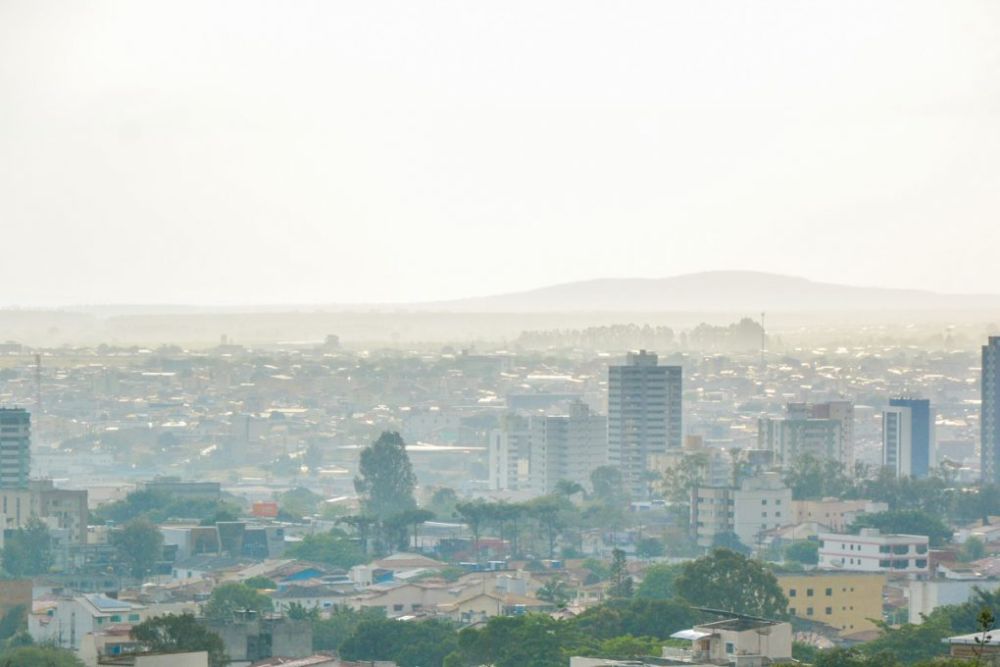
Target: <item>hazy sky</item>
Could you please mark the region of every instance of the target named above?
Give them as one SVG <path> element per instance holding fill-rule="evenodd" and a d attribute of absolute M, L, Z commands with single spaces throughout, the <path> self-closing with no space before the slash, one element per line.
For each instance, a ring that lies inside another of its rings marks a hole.
<path fill-rule="evenodd" d="M 0 0 L 0 304 L 353 302 L 424 300 L 493 293 L 593 277 L 657 276 L 712 269 L 758 269 L 838 282 L 960 291 L 1000 291 L 1000 1 L 886 1 L 496 1 L 96 1 Z"/>

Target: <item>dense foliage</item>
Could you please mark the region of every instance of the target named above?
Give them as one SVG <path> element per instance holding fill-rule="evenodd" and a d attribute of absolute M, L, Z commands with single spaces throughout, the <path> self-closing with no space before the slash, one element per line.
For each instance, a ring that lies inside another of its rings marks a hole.
<path fill-rule="evenodd" d="M 202 651 L 208 652 L 209 667 L 225 667 L 229 662 L 222 639 L 216 634 L 197 621 L 193 615 L 188 614 L 176 615 L 170 614 L 148 619 L 133 627 L 131 634 L 133 638 L 139 642 L 149 651 L 163 653 L 176 653 Z"/>
<path fill-rule="evenodd" d="M 6 537 L 2 554 L 3 569 L 10 575 L 18 577 L 29 577 L 47 573 L 53 565 L 53 559 L 51 548 L 51 535 L 46 525 L 36 518 L 31 518 L 24 527 L 13 531 Z"/>
<path fill-rule="evenodd" d="M 92 512 L 91 522 L 97 524 L 109 522 L 121 524 L 141 517 L 159 525 L 170 519 L 183 519 L 211 523 L 219 518 L 230 519 L 238 517 L 241 511 L 239 507 L 229 502 L 204 499 L 180 498 L 162 492 L 142 489 L 128 494 L 125 499 L 103 505 Z"/>
<path fill-rule="evenodd" d="M 204 615 L 208 618 L 221 621 L 231 621 L 235 612 L 240 611 L 254 611 L 259 613 L 270 611 L 273 605 L 271 598 L 242 583 L 226 583 L 218 586 L 214 589 L 210 598 L 203 608 Z"/>
<path fill-rule="evenodd" d="M 725 549 L 716 549 L 708 556 L 686 563 L 681 574 L 674 582 L 677 593 L 691 605 L 770 618 L 784 618 L 788 604 L 774 574 L 758 561 Z"/>
<path fill-rule="evenodd" d="M 84 667 L 84 663 L 71 651 L 50 646 L 22 646 L 0 652 L 0 667 Z"/>
<path fill-rule="evenodd" d="M 291 546 L 287 552 L 290 557 L 329 565 L 345 569 L 364 563 L 367 559 L 356 541 L 348 537 L 346 533 L 340 530 L 335 529 L 325 533 L 321 533 L 307 536 L 300 542 Z"/>
<path fill-rule="evenodd" d="M 143 579 L 152 574 L 155 565 L 161 557 L 163 548 L 163 536 L 158 527 L 147 519 L 140 518 L 132 520 L 121 529 L 111 534 L 111 542 L 116 550 L 116 558 L 123 568 L 134 578 Z"/>

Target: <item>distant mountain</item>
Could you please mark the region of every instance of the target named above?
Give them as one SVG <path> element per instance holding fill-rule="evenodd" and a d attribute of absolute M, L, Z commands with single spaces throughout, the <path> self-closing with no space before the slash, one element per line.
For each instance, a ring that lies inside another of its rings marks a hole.
<path fill-rule="evenodd" d="M 527 291 L 450 301 L 419 304 L 414 309 L 462 312 L 531 312 L 588 311 L 646 312 L 655 311 L 695 312 L 832 311 L 898 310 L 902 311 L 973 310 L 1000 308 L 1000 295 L 945 294 L 918 290 L 850 286 L 810 281 L 803 278 L 751 271 L 713 271 L 656 279 L 600 279 L 556 285 Z"/>

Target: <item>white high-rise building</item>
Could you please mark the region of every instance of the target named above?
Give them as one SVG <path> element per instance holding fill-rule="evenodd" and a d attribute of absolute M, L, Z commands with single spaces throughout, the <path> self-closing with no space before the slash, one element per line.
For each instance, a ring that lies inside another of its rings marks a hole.
<path fill-rule="evenodd" d="M 758 421 L 758 448 L 774 451 L 775 460 L 785 467 L 792 466 L 801 457 L 807 455 L 823 461 L 835 461 L 840 463 L 845 474 L 853 474 L 854 407 L 851 401 L 832 401 L 818 404 L 802 403 L 789 403 L 786 407 L 786 416 L 782 418 L 763 417 Z"/>
<path fill-rule="evenodd" d="M 544 418 L 544 493 L 551 493 L 561 479 L 586 485 L 593 470 L 608 464 L 607 417 L 592 412 L 586 404 L 580 401 L 570 403 L 568 416 L 548 416 Z"/>
<path fill-rule="evenodd" d="M 538 420 L 515 414 L 510 414 L 503 417 L 500 427 L 491 431 L 488 445 L 489 486 L 490 490 L 523 492 L 528 496 L 544 494 L 544 479 L 540 472 L 543 462 L 542 454 L 543 450 L 544 424 Z"/>
<path fill-rule="evenodd" d="M 608 422 L 608 443 L 610 464 L 620 467 L 627 490 L 636 497 L 643 497 L 646 487 L 645 473 L 650 469 L 650 457 L 682 447 L 682 370 L 680 366 L 660 366 L 656 354 L 642 350 L 636 353 L 629 353 L 624 365 L 609 366 Z"/>
<path fill-rule="evenodd" d="M 489 486 L 491 490 L 515 491 L 528 496 L 540 495 L 552 492 L 560 480 L 568 480 L 585 485 L 594 469 L 608 464 L 607 429 L 606 417 L 591 412 L 587 405 L 575 400 L 569 407 L 569 415 L 524 416 L 516 414 L 505 415 L 500 428 L 491 432 L 488 450 Z"/>
<path fill-rule="evenodd" d="M 757 545 L 765 532 L 795 523 L 795 513 L 793 508 L 791 491 L 783 482 L 778 473 L 766 473 L 743 480 L 739 488 L 699 486 L 692 491 L 691 516 L 692 527 L 699 546 L 710 547 L 719 535 L 726 532 L 734 532 L 743 544 L 750 547 Z"/>

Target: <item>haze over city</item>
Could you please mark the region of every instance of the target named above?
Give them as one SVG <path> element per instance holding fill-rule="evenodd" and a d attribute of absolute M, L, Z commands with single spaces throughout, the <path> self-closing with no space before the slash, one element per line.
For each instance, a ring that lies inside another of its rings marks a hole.
<path fill-rule="evenodd" d="M 0 1 L 0 667 L 997 667 L 1000 663 L 1000 97 L 1000 2 L 972 1 L 439 0 Z"/>
<path fill-rule="evenodd" d="M 194 304 L 297 304 L 422 302 L 495 294 L 594 278 L 661 277 L 710 270 L 762 270 L 840 284 L 982 293 L 1000 278 L 991 250 L 998 243 L 1000 113 L 1000 10 L 994 2 L 770 2 L 751 7 L 739 2 L 438 2 L 297 3 L 296 10 L 255 0 L 248 2 L 49 3 L 8 0 L 0 5 L 0 215 L 9 252 L 0 268 L 6 287 L 0 303 L 27 307 L 115 303 Z"/>

